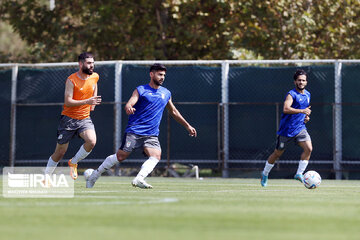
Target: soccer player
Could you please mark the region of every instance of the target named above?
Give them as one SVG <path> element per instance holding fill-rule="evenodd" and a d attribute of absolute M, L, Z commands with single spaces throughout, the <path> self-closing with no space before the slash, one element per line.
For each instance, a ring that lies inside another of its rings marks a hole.
<path fill-rule="evenodd" d="M 161 158 L 161 150 L 160 143 L 158 139 L 160 123 L 165 106 L 170 114 L 175 120 L 186 128 L 190 136 L 197 136 L 196 129 L 191 126 L 183 117 L 173 104 L 170 91 L 162 86 L 165 79 L 166 67 L 161 64 L 155 64 L 150 67 L 150 80 L 149 84 L 139 86 L 133 91 L 132 95 L 125 106 L 125 112 L 129 115 L 128 124 L 120 147 L 116 154 L 108 156 L 104 161 L 92 174 L 86 181 L 86 188 L 92 188 L 102 173 L 109 169 L 117 163 L 125 160 L 135 148 L 143 148 L 144 152 L 149 158 L 143 163 L 139 172 L 132 182 L 133 187 L 146 188 L 151 188 L 153 187 L 144 180 L 153 170 Z"/>
<path fill-rule="evenodd" d="M 57 132 L 57 144 L 54 152 L 49 159 L 45 170 L 45 174 L 52 174 L 60 160 L 62 159 L 68 148 L 69 142 L 73 137 L 77 136 L 83 139 L 84 143 L 80 148 L 73 158 L 68 161 L 68 164 L 70 168 L 70 174 L 73 179 L 77 179 L 77 163 L 90 154 L 96 143 L 96 135 L 94 126 L 90 117 L 90 111 L 94 111 L 95 105 L 101 104 L 101 96 L 97 96 L 99 75 L 94 72 L 94 57 L 90 52 L 85 52 L 78 55 L 79 71 L 70 75 L 66 81 L 65 87 L 64 102 L 63 108 L 60 119 Z"/>
<path fill-rule="evenodd" d="M 296 142 L 303 150 L 296 174 L 293 178 L 303 183 L 303 174 L 308 164 L 312 150 L 312 144 L 310 136 L 307 131 L 305 124 L 310 120 L 309 115 L 311 114 L 310 105 L 310 93 L 305 88 L 307 85 L 307 73 L 303 70 L 297 70 L 293 76 L 295 88 L 288 92 L 285 99 L 283 109 L 283 113 L 281 117 L 280 126 L 278 132 L 276 147 L 274 151 L 269 157 L 266 163 L 263 171 L 261 175 L 261 184 L 263 187 L 267 187 L 268 176 L 275 163 L 283 153 L 287 145 L 291 142 Z"/>

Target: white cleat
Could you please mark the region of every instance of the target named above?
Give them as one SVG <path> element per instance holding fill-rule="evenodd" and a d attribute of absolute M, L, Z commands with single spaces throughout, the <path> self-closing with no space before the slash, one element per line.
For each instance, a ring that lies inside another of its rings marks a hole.
<path fill-rule="evenodd" d="M 97 175 L 96 172 L 97 174 L 96 170 L 95 170 L 86 181 L 86 188 L 94 188 L 92 187 L 96 184 L 95 183 L 99 177 L 98 173 Z"/>
<path fill-rule="evenodd" d="M 141 179 L 135 178 L 132 182 L 132 186 L 137 187 L 144 189 L 151 189 L 153 188 L 150 184 L 146 183 L 147 182 L 143 179 Z"/>

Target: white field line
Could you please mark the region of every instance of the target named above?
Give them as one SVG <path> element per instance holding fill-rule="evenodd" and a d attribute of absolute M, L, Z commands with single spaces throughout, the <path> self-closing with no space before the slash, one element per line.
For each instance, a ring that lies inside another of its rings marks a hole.
<path fill-rule="evenodd" d="M 201 182 L 198 186 L 224 186 L 222 187 L 231 186 L 247 186 L 254 187 L 252 186 L 258 187 L 260 186 L 260 182 L 255 184 L 245 183 L 222 183 L 224 184 L 218 183 L 213 183 Z M 343 185 L 339 182 L 340 183 L 336 184 L 327 185 L 327 183 L 322 183 L 320 187 L 323 188 L 340 188 L 338 187 L 345 188 L 360 188 L 360 184 L 357 186 L 354 185 L 350 186 L 346 185 L 348 184 Z M 271 186 L 275 187 L 279 186 L 280 187 L 293 187 L 298 185 L 300 186 L 302 185 L 298 182 L 294 182 L 294 184 L 277 184 L 276 182 L 272 185 Z M 120 185 L 129 185 L 129 183 L 113 182 L 99 182 L 98 185 L 102 184 L 109 185 L 113 184 Z M 189 185 L 194 186 L 194 182 L 182 182 L 180 183 L 172 182 L 172 185 L 182 185 L 180 186 Z M 154 183 L 158 183 L 160 184 L 164 182 L 158 182 L 154 181 Z M 88 191 L 83 191 L 86 192 Z"/>
<path fill-rule="evenodd" d="M 168 198 L 146 199 L 145 197 L 145 200 L 138 201 L 128 200 L 126 201 L 122 200 L 110 201 L 112 200 L 103 201 L 99 201 L 83 202 L 85 201 L 77 202 L 72 201 L 70 202 L 64 202 L 66 201 L 58 202 L 51 202 L 45 201 L 47 202 L 15 202 L 17 203 L 11 202 L 0 202 L 0 207 L 9 207 L 9 206 L 13 207 L 34 206 L 72 206 L 76 205 L 81 206 L 104 205 L 104 206 L 111 205 L 136 205 L 151 204 L 172 203 L 180 201 L 176 198 Z M 102 196 L 98 198 L 101 198 L 106 199 L 110 196 Z M 120 198 L 117 196 L 111 196 L 109 197 Z"/>
<path fill-rule="evenodd" d="M 292 192 L 297 191 L 300 189 L 307 189 L 306 188 L 301 186 L 301 185 L 296 187 L 292 186 L 291 187 L 293 188 L 287 189 L 282 189 L 264 188 L 260 188 L 260 187 L 252 189 L 231 189 L 213 190 L 215 191 L 209 190 L 158 190 L 154 189 L 150 190 L 143 190 L 145 191 L 143 192 L 148 191 L 152 193 L 226 193 L 247 192 Z M 110 192 L 127 193 L 140 193 L 140 191 L 128 190 L 120 190 L 118 191 L 112 191 Z M 76 196 L 74 197 L 83 197 L 85 198 L 89 196 L 83 194 L 79 195 L 78 194 L 80 193 L 76 192 Z M 316 189 L 310 189 L 307 191 L 313 191 L 313 192 L 317 191 L 321 192 L 321 187 L 320 187 Z M 91 193 L 104 193 L 107 191 L 91 191 Z M 358 190 L 354 190 L 351 192 L 360 192 L 360 188 Z M 82 191 L 82 193 L 86 193 L 86 191 Z M 143 196 L 139 196 L 139 198 L 143 198 Z M 128 197 L 133 199 L 133 196 Z"/>

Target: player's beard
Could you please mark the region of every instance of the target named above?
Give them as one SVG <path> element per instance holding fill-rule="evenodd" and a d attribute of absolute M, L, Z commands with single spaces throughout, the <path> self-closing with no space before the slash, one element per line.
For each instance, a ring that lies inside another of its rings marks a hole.
<path fill-rule="evenodd" d="M 297 90 L 303 91 L 305 88 L 305 86 L 301 87 L 300 85 L 296 85 Z"/>
<path fill-rule="evenodd" d="M 88 75 L 91 75 L 92 74 L 94 69 L 93 68 L 89 68 L 83 67 L 82 70 L 82 72 Z"/>
<path fill-rule="evenodd" d="M 153 79 L 154 84 L 158 86 L 161 86 L 163 83 L 163 81 L 160 82 L 159 80 Z"/>

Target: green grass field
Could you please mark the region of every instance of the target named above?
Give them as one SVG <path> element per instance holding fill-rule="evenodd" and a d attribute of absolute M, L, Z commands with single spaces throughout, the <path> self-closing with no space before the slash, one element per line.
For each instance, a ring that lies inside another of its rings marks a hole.
<path fill-rule="evenodd" d="M 169 178 L 148 178 L 148 182 L 153 185 L 154 189 L 145 190 L 131 187 L 131 178 L 123 177 L 101 177 L 93 189 L 86 189 L 84 178 L 80 176 L 75 185 L 75 197 L 64 199 L 30 199 L 0 198 L 0 233 L 1 239 L 13 240 L 36 239 L 129 239 L 219 239 L 267 239 L 287 239 L 335 239 L 360 239 L 360 181 L 342 181 L 324 180 L 318 189 L 308 190 L 300 183 L 294 180 L 269 180 L 268 188 L 262 188 L 258 179 L 223 179 L 217 178 L 204 180 Z"/>

